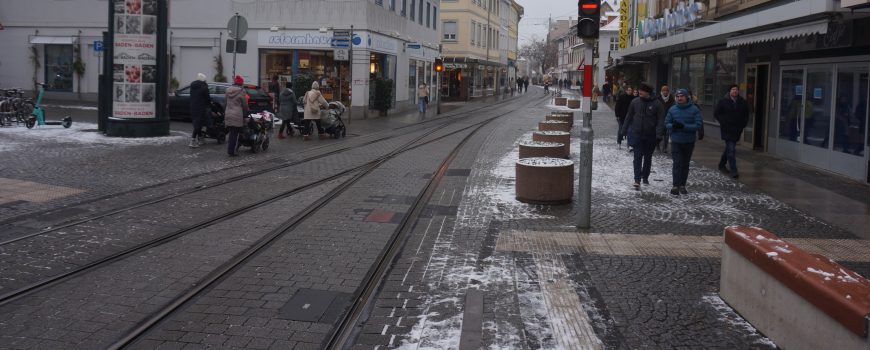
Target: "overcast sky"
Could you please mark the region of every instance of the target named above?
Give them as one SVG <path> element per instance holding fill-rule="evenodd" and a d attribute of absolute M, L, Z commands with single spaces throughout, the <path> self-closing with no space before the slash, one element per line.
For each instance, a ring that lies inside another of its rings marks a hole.
<path fill-rule="evenodd" d="M 535 36 L 539 38 L 545 38 L 547 31 L 547 18 L 552 16 L 553 20 L 560 19 L 564 20 L 570 17 L 577 19 L 577 0 L 514 0 L 524 8 L 524 14 L 519 24 L 519 47 L 523 46 Z"/>

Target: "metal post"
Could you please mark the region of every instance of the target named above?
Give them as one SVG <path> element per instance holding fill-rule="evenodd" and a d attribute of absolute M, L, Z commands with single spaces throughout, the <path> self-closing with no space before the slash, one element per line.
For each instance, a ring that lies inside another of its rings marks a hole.
<path fill-rule="evenodd" d="M 235 32 L 234 32 L 237 37 L 232 40 L 234 40 L 233 59 L 233 66 L 232 81 L 236 80 L 235 79 L 236 73 L 236 57 L 238 49 L 238 46 L 240 38 L 238 38 L 239 26 L 240 22 L 238 13 L 235 13 Z"/>
<path fill-rule="evenodd" d="M 349 97 L 348 116 L 347 120 L 349 124 L 352 118 L 353 104 L 353 92 L 352 94 L 354 80 L 353 71 L 354 58 L 353 53 L 353 31 L 354 27 L 352 24 L 350 27 L 350 40 L 348 52 L 349 68 L 349 78 L 350 80 L 349 85 L 349 89 L 348 93 Z"/>
<path fill-rule="evenodd" d="M 584 59 L 585 63 L 584 70 L 584 77 L 583 96 L 581 106 L 581 113 L 583 116 L 583 123 L 581 131 L 579 162 L 579 170 L 578 193 L 579 205 L 577 227 L 587 229 L 591 227 L 591 208 L 593 151 L 594 133 L 591 124 L 591 92 L 593 84 L 592 64 L 593 62 L 593 50 L 592 46 L 595 40 L 588 39 L 584 39 Z"/>
<path fill-rule="evenodd" d="M 444 67 L 443 59 L 441 55 L 442 49 L 442 44 L 439 44 L 439 49 L 438 58 L 442 58 L 442 72 L 437 72 L 436 75 L 438 80 L 437 83 L 437 93 L 436 110 L 436 114 L 440 115 L 441 113 L 441 86 L 442 80 L 441 75 L 444 71 L 443 67 Z"/>

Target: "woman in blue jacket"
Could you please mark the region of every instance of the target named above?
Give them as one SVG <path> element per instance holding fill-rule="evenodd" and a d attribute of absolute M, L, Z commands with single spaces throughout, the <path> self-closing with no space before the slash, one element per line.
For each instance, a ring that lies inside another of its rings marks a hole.
<path fill-rule="evenodd" d="M 689 164 L 697 137 L 696 133 L 701 127 L 703 122 L 700 111 L 692 102 L 688 97 L 689 95 L 687 89 L 678 89 L 676 93 L 676 104 L 668 110 L 665 120 L 665 126 L 671 133 L 671 150 L 673 162 L 672 174 L 673 180 L 673 187 L 670 192 L 672 195 L 687 194 L 686 186 L 689 170 Z"/>

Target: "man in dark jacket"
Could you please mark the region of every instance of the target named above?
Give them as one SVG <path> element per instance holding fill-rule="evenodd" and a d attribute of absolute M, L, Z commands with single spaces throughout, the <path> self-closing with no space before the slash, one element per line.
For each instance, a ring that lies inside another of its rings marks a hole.
<path fill-rule="evenodd" d="M 617 141 L 618 145 L 621 145 L 624 135 L 621 131 L 627 114 L 629 106 L 634 98 L 632 90 L 630 87 L 627 87 L 626 91 L 618 96 L 614 108 L 619 128 L 618 131 Z"/>
<path fill-rule="evenodd" d="M 719 100 L 714 111 L 714 116 L 720 125 L 721 137 L 725 142 L 725 149 L 722 155 L 718 166 L 720 171 L 729 172 L 732 178 L 738 178 L 738 171 L 736 161 L 736 144 L 748 122 L 749 116 L 749 109 L 748 104 L 744 98 L 739 95 L 739 86 L 735 84 L 730 86 L 729 92 L 726 96 Z M 726 160 L 730 168 L 726 167 Z"/>
<path fill-rule="evenodd" d="M 633 141 L 634 155 L 634 188 L 639 189 L 642 180 L 644 184 L 649 184 L 648 178 L 651 170 L 651 160 L 656 144 L 661 141 L 664 133 L 664 122 L 665 112 L 660 101 L 651 96 L 652 87 L 642 83 L 638 89 L 639 97 L 633 100 L 629 106 L 625 121 L 621 128 L 621 134 L 626 135 L 629 131 L 633 134 L 629 139 Z"/>
<path fill-rule="evenodd" d="M 208 112 L 211 101 L 208 86 L 206 82 L 206 77 L 203 73 L 198 73 L 197 80 L 193 81 L 190 86 L 190 113 L 193 126 L 192 136 L 189 147 L 194 148 L 199 147 L 202 143 L 201 139 L 202 135 L 202 127 L 207 125 L 210 117 Z"/>
<path fill-rule="evenodd" d="M 662 104 L 666 114 L 675 103 L 675 97 L 670 94 L 670 90 L 669 85 L 665 84 L 660 87 L 660 94 L 657 98 L 659 99 Z M 670 129 L 666 129 L 663 139 L 656 147 L 663 153 L 667 153 L 670 133 Z"/>

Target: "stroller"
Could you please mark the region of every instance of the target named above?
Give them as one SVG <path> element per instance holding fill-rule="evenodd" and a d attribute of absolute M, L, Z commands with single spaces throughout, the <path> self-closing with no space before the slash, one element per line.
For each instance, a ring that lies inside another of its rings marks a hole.
<path fill-rule="evenodd" d="M 336 101 L 328 103 L 328 112 L 321 119 L 321 125 L 324 129 L 324 132 L 330 135 L 335 139 L 341 138 L 346 136 L 346 128 L 341 116 L 346 110 L 345 106 L 340 102 Z"/>
<path fill-rule="evenodd" d="M 212 119 L 211 120 L 210 126 L 205 126 L 202 135 L 207 138 L 211 138 L 216 139 L 218 144 L 222 144 L 226 140 L 227 130 L 224 121 L 224 107 L 212 100 L 209 107 L 210 111 L 209 115 Z"/>
<path fill-rule="evenodd" d="M 264 151 L 268 149 L 270 140 L 269 133 L 273 129 L 275 117 L 273 113 L 266 111 L 258 113 L 253 113 L 245 117 L 244 124 L 240 132 L 237 147 L 243 146 L 250 147 L 252 152 L 256 153 L 261 149 Z"/>

